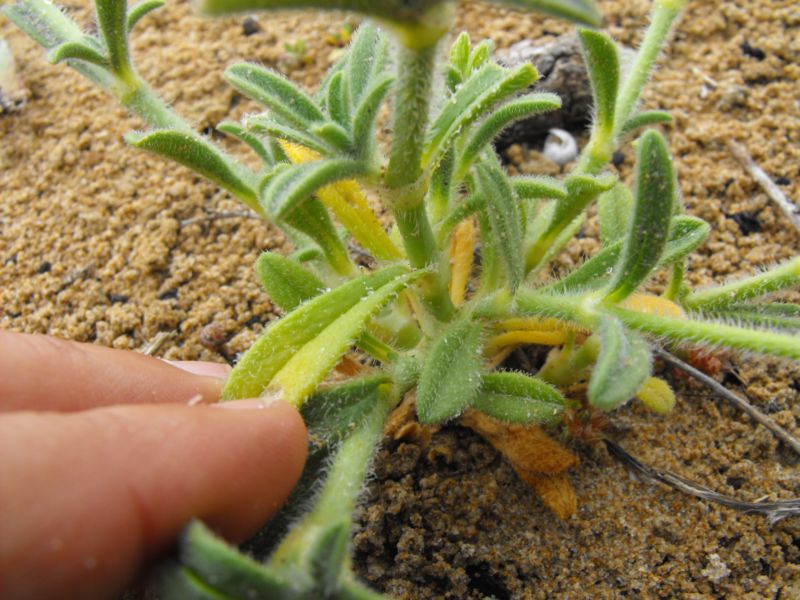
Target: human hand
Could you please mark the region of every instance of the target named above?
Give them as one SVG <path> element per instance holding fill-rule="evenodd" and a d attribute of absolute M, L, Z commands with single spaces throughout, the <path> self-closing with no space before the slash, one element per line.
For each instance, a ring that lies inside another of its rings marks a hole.
<path fill-rule="evenodd" d="M 210 363 L 170 363 L 130 352 L 36 336 L 0 331 L 0 598 L 115 598 L 148 562 L 169 547 L 187 520 L 198 516 L 230 540 L 241 540 L 262 525 L 287 497 L 301 473 L 306 453 L 306 433 L 301 417 L 290 405 L 249 400 L 206 406 L 218 399 L 227 367 Z"/>

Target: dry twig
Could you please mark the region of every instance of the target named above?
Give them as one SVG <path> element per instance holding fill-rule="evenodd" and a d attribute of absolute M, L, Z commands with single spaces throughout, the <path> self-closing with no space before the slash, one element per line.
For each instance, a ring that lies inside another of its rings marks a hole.
<path fill-rule="evenodd" d="M 797 207 L 782 191 L 772 180 L 767 173 L 756 164 L 745 148 L 741 146 L 733 141 L 728 141 L 728 147 L 731 153 L 750 174 L 795 226 L 800 231 L 800 211 Z"/>
<path fill-rule="evenodd" d="M 750 502 L 742 501 L 730 496 L 716 492 L 708 488 L 669 471 L 661 471 L 645 465 L 614 442 L 606 438 L 604 441 L 609 452 L 629 469 L 635 472 L 646 481 L 662 483 L 686 494 L 744 512 L 761 514 L 767 517 L 771 525 L 787 517 L 800 515 L 800 499 L 782 500 L 771 502 Z"/>
<path fill-rule="evenodd" d="M 707 375 L 662 349 L 655 349 L 656 354 L 666 363 L 687 373 L 720 395 L 755 421 L 761 424 L 769 430 L 781 441 L 791 448 L 795 453 L 800 454 L 800 442 L 788 432 L 767 415 L 756 408 L 743 398 L 732 392 Z"/>
<path fill-rule="evenodd" d="M 160 331 L 148 342 L 143 345 L 138 351 L 138 352 L 148 356 L 154 356 L 156 352 L 158 352 L 165 342 L 174 337 L 175 333 L 173 332 Z"/>

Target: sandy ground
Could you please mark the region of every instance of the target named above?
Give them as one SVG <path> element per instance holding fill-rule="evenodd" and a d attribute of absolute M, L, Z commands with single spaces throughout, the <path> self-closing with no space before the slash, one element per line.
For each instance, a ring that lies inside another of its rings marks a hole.
<path fill-rule="evenodd" d="M 0 118 L 0 328 L 55 335 L 122 348 L 139 348 L 161 331 L 174 333 L 160 353 L 168 358 L 221 360 L 199 342 L 200 329 L 213 322 L 227 332 L 231 352 L 245 350 L 275 313 L 251 268 L 260 250 L 284 245 L 279 231 L 256 220 L 243 218 L 185 223 L 189 219 L 240 208 L 229 196 L 185 170 L 124 146 L 122 133 L 143 126 L 75 73 L 46 63 L 40 50 L 2 19 L 0 33 L 11 44 L 31 98 L 21 111 Z M 468 431 L 452 426 L 436 436 L 430 449 L 408 443 L 384 447 L 360 517 L 355 560 L 361 576 L 398 598 L 604 598 L 609 597 L 800 598 L 800 527 L 791 520 L 776 525 L 637 481 L 599 448 L 575 443 L 583 463 L 571 473 L 580 501 L 579 514 L 564 523 L 550 515 L 493 450 Z M 727 3 L 692 2 L 645 96 L 648 107 L 670 109 L 677 123 L 668 132 L 688 210 L 712 223 L 712 237 L 689 261 L 693 282 L 719 281 L 798 254 L 800 236 L 728 152 L 727 140 L 740 141 L 790 198 L 800 198 L 800 10 L 790 1 L 741 0 Z M 255 60 L 279 68 L 312 89 L 338 50 L 324 38 L 338 30 L 347 17 L 333 12 L 319 19 L 300 12 L 259 18 L 257 32 L 241 18 L 209 21 L 192 16 L 187 2 L 173 2 L 143 22 L 134 40 L 135 63 L 147 80 L 200 130 L 255 109 L 224 83 L 221 69 L 235 60 Z M 614 414 L 612 432 L 623 446 L 649 464 L 668 469 L 745 500 L 800 496 L 797 458 L 776 444 L 770 435 L 695 385 L 684 385 L 675 415 L 659 419 L 630 406 Z M 744 383 L 727 380 L 790 431 L 798 433 L 800 368 L 784 363 L 733 357 L 732 365 Z M 476 3 L 466 6 L 459 24 L 476 38 L 491 37 L 500 48 L 527 37 L 545 41 L 569 28 L 564 24 Z M 600 2 L 609 31 L 622 43 L 636 45 L 649 5 L 648 1 Z M 592 222 L 560 263 L 567 268 L 594 246 Z M 509 152 L 521 171 L 544 165 L 535 150 L 518 146 Z M 90 23 L 86 0 L 73 0 L 69 8 L 83 24 Z M 221 143 L 247 161 L 254 158 L 224 138 Z M 628 177 L 633 154 L 628 147 L 620 171 Z M 305 52 L 288 52 L 283 44 L 304 41 Z"/>

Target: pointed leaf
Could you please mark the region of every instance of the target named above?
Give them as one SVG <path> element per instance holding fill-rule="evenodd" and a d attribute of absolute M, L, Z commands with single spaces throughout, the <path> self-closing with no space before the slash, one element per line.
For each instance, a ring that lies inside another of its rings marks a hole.
<path fill-rule="evenodd" d="M 589 403 L 601 410 L 607 411 L 618 407 L 633 397 L 650 374 L 652 357 L 648 343 L 637 333 L 627 330 L 618 319 L 610 315 L 602 315 L 598 331 L 601 347 L 597 362 L 592 372 L 588 390 Z"/>
<path fill-rule="evenodd" d="M 311 131 L 313 135 L 322 140 L 340 153 L 348 154 L 353 151 L 354 145 L 349 133 L 345 128 L 338 124 L 333 122 L 328 122 L 323 124 L 312 127 Z"/>
<path fill-rule="evenodd" d="M 710 224 L 697 217 L 682 215 L 673 218 L 669 234 L 669 238 L 659 262 L 659 266 L 669 265 L 691 253 L 705 241 L 710 232 Z"/>
<path fill-rule="evenodd" d="M 256 198 L 255 183 L 248 174 L 228 157 L 204 139 L 194 134 L 173 130 L 164 129 L 143 133 L 130 133 L 125 135 L 125 141 L 134 146 L 171 159 L 193 170 L 227 190 L 242 200 L 250 207 L 260 211 Z"/>
<path fill-rule="evenodd" d="M 558 282 L 541 289 L 553 293 L 573 293 L 599 289 L 608 282 L 619 259 L 623 243 L 621 239 L 606 247 Z M 670 230 L 670 237 L 658 266 L 665 266 L 683 257 L 704 241 L 708 234 L 709 226 L 699 218 L 682 215 L 673 218 Z"/>
<path fill-rule="evenodd" d="M 482 150 L 489 144 L 507 127 L 517 121 L 539 113 L 558 109 L 562 106 L 560 98 L 554 94 L 546 93 L 537 93 L 528 95 L 511 101 L 494 111 L 470 136 L 466 142 L 460 154 L 455 179 L 461 181 L 470 167 L 477 159 Z"/>
<path fill-rule="evenodd" d="M 401 276 L 365 295 L 353 306 L 310 340 L 297 351 L 275 375 L 270 382 L 268 390 L 298 408 L 335 366 L 340 359 L 356 341 L 374 315 L 394 298 L 405 287 L 423 275 L 426 271 L 415 271 Z M 312 300 L 306 306 L 316 302 Z"/>
<path fill-rule="evenodd" d="M 675 194 L 675 182 L 672 164 L 667 146 L 662 136 L 653 130 L 645 131 L 639 142 L 637 162 L 637 176 L 634 211 L 619 262 L 615 267 L 615 272 L 606 297 L 609 303 L 619 302 L 632 293 L 647 279 L 658 264 L 668 239 Z"/>
<path fill-rule="evenodd" d="M 66 42 L 51 50 L 47 55 L 47 59 L 50 63 L 55 64 L 64 60 L 73 59 L 82 60 L 101 67 L 105 67 L 109 66 L 109 59 L 100 52 L 83 42 Z"/>
<path fill-rule="evenodd" d="M 375 80 L 364 93 L 360 102 L 357 106 L 353 118 L 352 126 L 354 145 L 362 158 L 369 159 L 371 155 L 371 150 L 374 146 L 374 126 L 380 107 L 394 80 L 393 76 L 385 75 Z"/>
<path fill-rule="evenodd" d="M 344 81 L 344 73 L 340 71 L 335 74 L 330 80 L 327 91 L 327 110 L 330 118 L 341 126 L 346 128 L 350 127 L 350 114 L 349 101 L 346 95 L 346 89 Z"/>
<path fill-rule="evenodd" d="M 290 312 L 303 302 L 318 295 L 325 290 L 325 286 L 316 276 L 293 260 L 272 252 L 263 252 L 256 263 L 256 270 L 264 288 L 272 301 L 284 312 Z"/>
<path fill-rule="evenodd" d="M 274 597 L 280 597 L 288 585 L 281 576 L 237 550 L 215 535 L 202 523 L 195 520 L 189 524 L 182 535 L 181 552 L 181 562 L 201 581 L 207 582 L 208 586 L 223 594 L 225 598 Z"/>
<path fill-rule="evenodd" d="M 558 200 L 565 199 L 567 195 L 567 190 L 563 183 L 556 179 L 551 177 L 541 176 L 518 176 L 509 178 L 513 190 L 520 199 L 554 199 Z"/>
<path fill-rule="evenodd" d="M 318 390 L 307 399 L 300 410 L 309 433 L 309 438 L 315 445 L 333 448 L 367 417 L 377 402 L 378 396 L 378 387 L 390 381 L 388 375 L 380 374 L 349 381 Z"/>
<path fill-rule="evenodd" d="M 462 82 L 468 75 L 468 71 L 470 55 L 470 38 L 468 32 L 462 32 L 450 48 L 449 59 L 450 63 L 455 69 L 459 76 L 459 78 Z"/>
<path fill-rule="evenodd" d="M 579 36 L 590 81 L 594 98 L 595 124 L 598 130 L 608 139 L 614 128 L 614 115 L 619 86 L 620 69 L 618 52 L 615 44 L 609 36 L 599 31 L 580 28 Z"/>
<path fill-rule="evenodd" d="M 347 311 L 376 290 L 401 276 L 407 270 L 401 266 L 394 266 L 352 280 L 301 305 L 282 319 L 271 324 L 264 333 L 240 359 L 227 381 L 222 393 L 222 398 L 228 400 L 259 397 L 271 381 L 274 375 L 306 344 Z"/>
<path fill-rule="evenodd" d="M 225 77 L 236 89 L 264 105 L 281 118 L 286 120 L 289 124 L 301 128 L 306 127 L 310 124 L 325 121 L 324 116 L 314 101 L 306 94 L 286 78 L 275 72 L 255 64 L 239 63 L 226 68 Z"/>
<path fill-rule="evenodd" d="M 157 571 L 153 586 L 159 599 L 168 600 L 230 600 L 230 596 L 218 590 L 200 578 L 189 569 L 171 563 Z"/>
<path fill-rule="evenodd" d="M 353 110 L 361 103 L 362 97 L 371 84 L 373 79 L 383 68 L 384 54 L 386 50 L 384 37 L 379 30 L 373 23 L 366 21 L 358 28 L 350 49 L 346 73 L 346 79 L 350 102 Z"/>
<path fill-rule="evenodd" d="M 623 137 L 642 127 L 655 124 L 665 124 L 674 122 L 671 114 L 665 111 L 654 110 L 652 111 L 643 111 L 629 118 L 624 124 L 621 129 L 620 134 Z"/>
<path fill-rule="evenodd" d="M 623 238 L 628 229 L 633 210 L 634 201 L 633 196 L 627 187 L 622 182 L 618 182 L 612 189 L 600 195 L 598 199 L 598 215 L 603 245 L 607 246 Z"/>
<path fill-rule="evenodd" d="M 264 194 L 263 200 L 269 214 L 278 219 L 284 218 L 319 189 L 335 182 L 350 179 L 368 174 L 370 170 L 364 163 L 342 158 L 337 159 L 324 159 L 312 162 L 294 165 L 275 176 L 270 182 Z"/>
<path fill-rule="evenodd" d="M 335 154 L 334 149 L 328 144 L 318 137 L 311 134 L 307 128 L 298 128 L 280 123 L 269 117 L 262 115 L 257 115 L 245 119 L 245 126 L 247 130 L 257 133 L 267 134 L 276 138 L 294 143 L 313 150 L 322 155 L 328 155 Z"/>
<path fill-rule="evenodd" d="M 472 406 L 487 415 L 506 422 L 525 423 L 540 423 L 557 421 L 564 409 L 566 401 L 561 393 L 554 387 L 537 378 L 511 372 L 496 372 L 483 375 L 480 393 L 473 400 Z"/>
<path fill-rule="evenodd" d="M 126 14 L 127 4 L 126 0 L 95 0 L 97 23 L 109 54 L 109 62 L 113 71 L 118 74 L 124 76 L 128 75 L 130 70 L 128 47 L 127 15 Z"/>
<path fill-rule="evenodd" d="M 417 390 L 417 412 L 421 423 L 440 423 L 454 418 L 473 402 L 481 385 L 481 324 L 463 319 L 448 327 L 438 339 L 433 343 L 421 372 Z"/>
<path fill-rule="evenodd" d="M 494 42 L 490 39 L 485 39 L 478 43 L 470 54 L 469 62 L 465 78 L 467 78 L 473 73 L 479 69 L 490 60 L 494 49 Z"/>
<path fill-rule="evenodd" d="M 357 272 L 351 260 L 344 242 L 331 219 L 325 207 L 316 199 L 312 198 L 301 203 L 290 213 L 283 218 L 284 222 L 304 234 L 315 242 L 323 252 L 328 263 L 340 275 L 351 276 Z"/>
<path fill-rule="evenodd" d="M 435 167 L 452 142 L 454 138 L 492 106 L 504 99 L 522 90 L 526 89 L 538 79 L 538 73 L 532 65 L 526 64 L 512 70 L 507 70 L 492 63 L 485 65 L 460 88 L 445 105 L 429 130 L 422 156 L 422 164 L 429 168 Z"/>
<path fill-rule="evenodd" d="M 138 22 L 145 16 L 151 12 L 165 5 L 165 0 L 144 0 L 129 10 L 126 22 L 127 31 L 131 32 Z"/>
<path fill-rule="evenodd" d="M 557 17 L 567 19 L 591 26 L 600 26 L 601 18 L 595 3 L 591 0 L 491 0 L 491 1 L 517 7 L 540 12 Z"/>
<path fill-rule="evenodd" d="M 485 209 L 489 218 L 493 235 L 497 238 L 495 244 L 504 265 L 509 285 L 513 292 L 522 280 L 524 265 L 523 227 L 521 215 L 516 198 L 505 174 L 501 169 L 480 163 L 476 168 L 476 181 L 479 194 L 486 198 L 486 205 Z"/>
<path fill-rule="evenodd" d="M 266 166 L 273 166 L 276 162 L 270 147 L 266 144 L 257 136 L 251 133 L 238 123 L 231 121 L 225 121 L 218 124 L 216 128 L 218 131 L 232 135 L 247 144 L 259 157 Z"/>

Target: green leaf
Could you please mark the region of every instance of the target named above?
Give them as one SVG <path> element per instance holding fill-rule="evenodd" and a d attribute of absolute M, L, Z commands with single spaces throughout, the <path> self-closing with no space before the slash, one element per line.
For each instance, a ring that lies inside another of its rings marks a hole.
<path fill-rule="evenodd" d="M 325 285 L 316 276 L 296 262 L 279 254 L 271 252 L 263 252 L 256 263 L 256 270 L 264 288 L 272 301 L 284 312 L 290 312 L 303 302 L 318 295 L 325 290 Z"/>
<path fill-rule="evenodd" d="M 513 190 L 520 199 L 550 199 L 561 200 L 567 198 L 567 192 L 566 188 L 562 182 L 554 178 L 545 176 L 517 176 L 509 178 Z"/>
<path fill-rule="evenodd" d="M 346 87 L 344 83 L 344 73 L 340 71 L 333 76 L 330 81 L 327 92 L 327 110 L 330 118 L 344 128 L 350 128 L 350 114 L 349 101 L 346 94 Z"/>
<path fill-rule="evenodd" d="M 493 242 L 503 262 L 509 285 L 513 291 L 518 287 L 524 274 L 524 255 L 522 218 L 516 198 L 505 174 L 500 168 L 493 165 L 479 164 L 476 168 L 477 192 L 486 199 L 486 209 L 494 238 Z"/>
<path fill-rule="evenodd" d="M 595 126 L 608 140 L 613 132 L 616 101 L 618 95 L 620 72 L 618 51 L 612 39 L 602 32 L 581 28 L 578 32 L 593 93 L 595 108 Z"/>
<path fill-rule="evenodd" d="M 131 32 L 138 22 L 145 16 L 151 12 L 165 5 L 165 0 L 144 0 L 129 10 L 126 22 L 127 31 Z"/>
<path fill-rule="evenodd" d="M 189 569 L 174 564 L 170 564 L 158 570 L 154 579 L 154 586 L 158 599 L 169 600 L 231 600 L 230 596 L 218 590 L 200 578 Z"/>
<path fill-rule="evenodd" d="M 390 381 L 389 377 L 383 373 L 357 379 L 319 389 L 310 396 L 302 406 L 301 413 L 309 433 L 309 438 L 314 445 L 320 447 L 333 448 L 341 441 L 367 417 L 377 402 L 378 394 L 378 387 Z"/>
<path fill-rule="evenodd" d="M 338 587 L 339 580 L 344 571 L 347 558 L 350 533 L 350 521 L 348 519 L 335 524 L 327 524 L 325 530 L 321 533 L 309 555 L 311 576 L 315 584 L 316 597 L 329 599 Z"/>
<path fill-rule="evenodd" d="M 401 266 L 393 266 L 369 275 L 365 275 L 352 280 L 301 305 L 282 319 L 271 324 L 264 333 L 242 357 L 229 377 L 222 393 L 222 399 L 228 400 L 259 397 L 270 383 L 273 377 L 301 348 L 347 311 L 378 289 L 401 276 L 407 270 Z"/>
<path fill-rule="evenodd" d="M 626 136 L 639 128 L 651 125 L 672 123 L 673 119 L 670 113 L 664 111 L 654 110 L 652 111 L 643 111 L 629 118 L 622 127 L 620 133 L 621 137 Z"/>
<path fill-rule="evenodd" d="M 710 227 L 708 223 L 697 217 L 682 215 L 677 217 L 673 217 L 670 229 L 669 238 L 659 262 L 659 266 L 669 265 L 683 258 L 703 243 L 710 233 Z"/>
<path fill-rule="evenodd" d="M 600 195 L 598 199 L 598 215 L 602 242 L 605 247 L 623 238 L 628 229 L 634 206 L 633 196 L 627 187 L 622 182 L 618 182 L 612 189 Z"/>
<path fill-rule="evenodd" d="M 315 242 L 323 252 L 328 263 L 340 275 L 351 276 L 357 272 L 351 261 L 346 248 L 325 206 L 317 199 L 312 198 L 301 203 L 290 213 L 283 218 L 283 222 L 303 233 Z"/>
<path fill-rule="evenodd" d="M 591 0 L 490 0 L 495 2 L 539 12 L 591 26 L 600 26 L 601 18 L 595 3 Z"/>
<path fill-rule="evenodd" d="M 511 101 L 494 111 L 469 137 L 460 153 L 455 177 L 456 181 L 462 180 L 471 165 L 477 160 L 482 150 L 498 135 L 507 127 L 517 121 L 542 112 L 554 110 L 561 107 L 561 99 L 554 94 L 546 93 L 535 93 Z"/>
<path fill-rule="evenodd" d="M 128 3 L 124 0 L 95 0 L 97 23 L 109 53 L 109 62 L 112 69 L 116 74 L 125 77 L 129 75 L 131 67 L 129 61 L 127 38 L 127 18 L 126 11 Z"/>
<path fill-rule="evenodd" d="M 472 51 L 470 55 L 469 62 L 464 78 L 466 79 L 473 73 L 479 69 L 490 60 L 494 47 L 494 42 L 490 39 L 485 39 L 480 42 Z"/>
<path fill-rule="evenodd" d="M 362 96 L 362 100 L 357 106 L 353 118 L 352 126 L 354 145 L 360 157 L 366 160 L 371 159 L 371 150 L 374 146 L 374 128 L 379 109 L 394 80 L 393 76 L 385 75 L 375 80 Z"/>
<path fill-rule="evenodd" d="M 124 139 L 133 146 L 171 159 L 191 169 L 227 190 L 242 200 L 250 207 L 260 212 L 256 196 L 255 185 L 238 165 L 207 141 L 195 134 L 166 129 L 140 133 L 127 133 Z"/>
<path fill-rule="evenodd" d="M 616 408 L 633 398 L 651 372 L 652 356 L 648 343 L 637 333 L 627 330 L 618 319 L 610 315 L 602 315 L 598 331 L 601 345 L 600 353 L 589 382 L 588 395 L 590 403 L 601 410 L 607 411 Z"/>
<path fill-rule="evenodd" d="M 481 389 L 471 405 L 487 415 L 506 422 L 523 423 L 541 423 L 557 421 L 564 410 L 566 401 L 561 393 L 554 387 L 540 379 L 513 372 L 496 372 L 483 375 Z"/>
<path fill-rule="evenodd" d="M 83 42 L 66 42 L 51 50 L 47 55 L 47 59 L 50 63 L 55 64 L 64 60 L 73 59 L 82 60 L 101 67 L 105 67 L 109 66 L 109 59 L 96 49 Z"/>
<path fill-rule="evenodd" d="M 461 82 L 469 76 L 470 43 L 470 38 L 468 32 L 462 32 L 451 46 L 449 56 L 449 62 L 458 74 Z"/>
<path fill-rule="evenodd" d="M 314 101 L 306 94 L 286 78 L 275 72 L 257 65 L 246 63 L 238 63 L 228 67 L 225 72 L 225 77 L 237 90 L 259 102 L 271 110 L 277 116 L 286 120 L 288 124 L 301 129 L 325 120 L 324 116 Z"/>
<path fill-rule="evenodd" d="M 293 405 L 299 407 L 336 365 L 341 358 L 356 341 L 374 315 L 393 299 L 401 290 L 427 272 L 420 270 L 402 275 L 367 294 L 329 325 L 295 352 L 270 381 L 268 390 Z M 303 306 L 314 304 L 316 299 Z"/>
<path fill-rule="evenodd" d="M 348 154 L 353 151 L 354 145 L 349 133 L 345 128 L 338 124 L 333 122 L 329 122 L 311 127 L 311 133 L 328 144 L 340 154 Z"/>
<path fill-rule="evenodd" d="M 422 156 L 422 164 L 428 168 L 434 168 L 453 141 L 465 128 L 491 107 L 502 100 L 522 90 L 526 89 L 538 79 L 538 73 L 532 65 L 526 64 L 510 71 L 490 62 L 484 66 L 464 83 L 445 105 L 429 130 Z"/>
<path fill-rule="evenodd" d="M 621 253 L 624 241 L 618 240 L 603 249 L 565 277 L 554 284 L 541 289 L 550 293 L 574 293 L 599 289 L 608 282 Z M 664 266 L 670 264 L 683 257 L 704 241 L 708 234 L 709 228 L 708 224 L 695 217 L 682 215 L 673 218 L 670 230 L 670 238 L 662 255 L 659 266 Z"/>
<path fill-rule="evenodd" d="M 263 201 L 269 214 L 278 219 L 283 218 L 290 213 L 311 196 L 320 188 L 338 181 L 350 179 L 368 174 L 370 170 L 364 163 L 344 158 L 333 158 L 292 165 L 273 177 L 265 191 Z"/>
<path fill-rule="evenodd" d="M 640 139 L 638 146 L 637 175 L 634 210 L 621 255 L 606 297 L 606 302 L 613 303 L 621 301 L 636 290 L 651 274 L 658 265 L 668 239 L 675 194 L 675 181 L 672 164 L 666 142 L 661 135 L 649 129 Z"/>
<path fill-rule="evenodd" d="M 354 112 L 361 102 L 364 95 L 384 68 L 387 50 L 387 39 L 373 23 L 366 21 L 358 29 L 351 46 L 346 70 L 348 94 L 352 108 Z"/>
<path fill-rule="evenodd" d="M 198 580 L 206 582 L 209 587 L 223 594 L 225 598 L 280 597 L 289 584 L 278 574 L 273 572 L 266 566 L 241 553 L 216 536 L 200 521 L 194 520 L 186 528 L 182 536 L 180 555 L 182 564 L 192 572 Z"/>
<path fill-rule="evenodd" d="M 335 149 L 315 135 L 312 135 L 307 128 L 298 128 L 283 124 L 269 117 L 262 115 L 255 115 L 245 119 L 245 126 L 247 130 L 257 133 L 265 134 L 300 145 L 317 152 L 325 156 L 337 153 Z"/>
<path fill-rule="evenodd" d="M 267 145 L 257 136 L 251 133 L 238 123 L 231 121 L 223 121 L 216 126 L 216 129 L 221 132 L 232 135 L 246 144 L 259 156 L 265 166 L 270 167 L 275 165 L 276 161 L 271 148 Z"/>
<path fill-rule="evenodd" d="M 461 320 L 445 329 L 442 335 L 434 341 L 429 351 L 420 375 L 417 391 L 417 412 L 421 423 L 440 423 L 454 418 L 473 402 L 481 385 L 481 324 L 467 320 Z"/>

